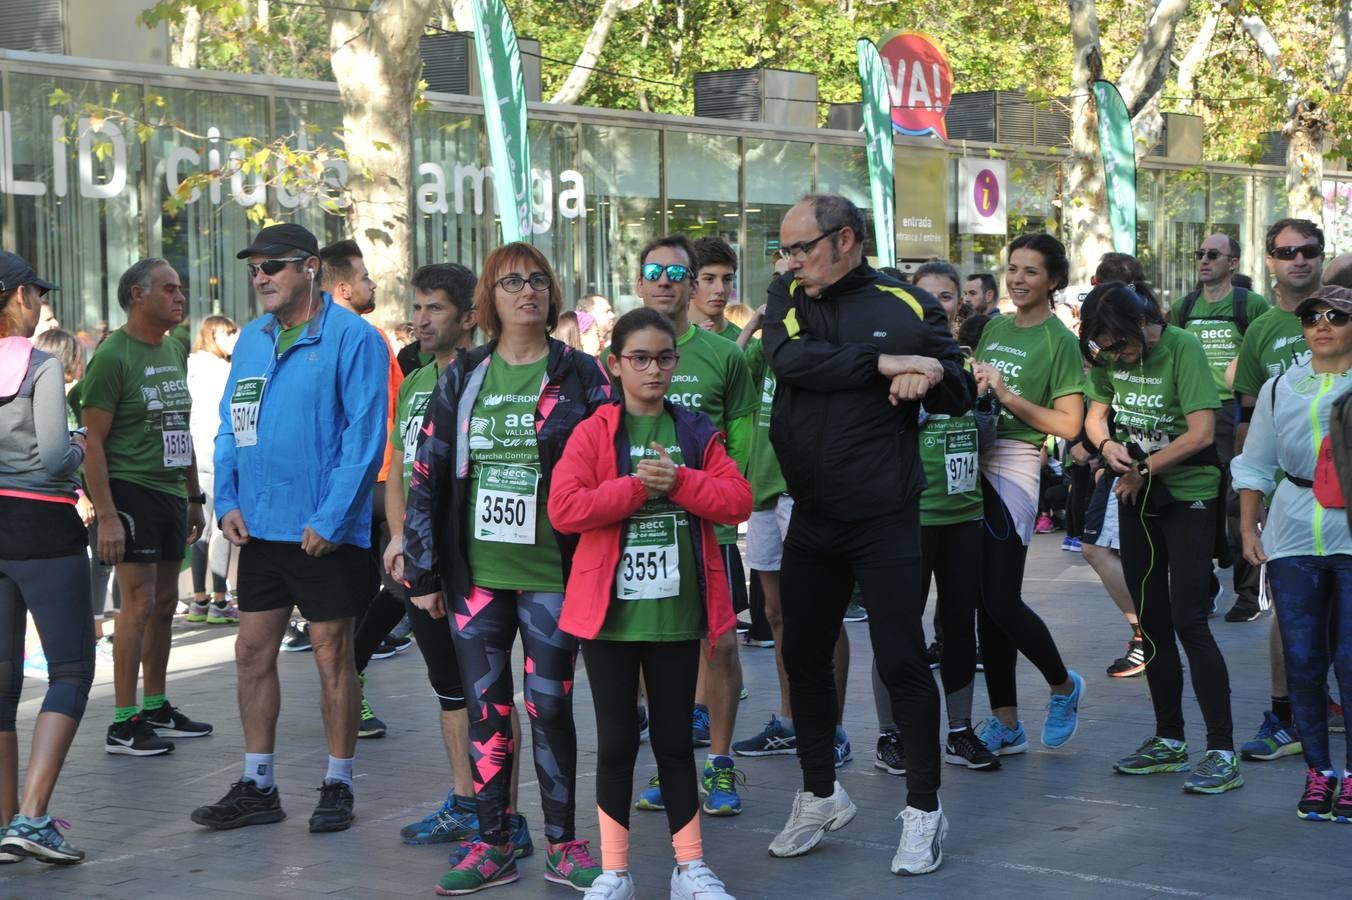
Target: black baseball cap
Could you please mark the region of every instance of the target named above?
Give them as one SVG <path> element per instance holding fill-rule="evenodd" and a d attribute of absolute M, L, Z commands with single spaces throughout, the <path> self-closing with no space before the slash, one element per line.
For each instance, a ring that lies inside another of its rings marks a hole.
<path fill-rule="evenodd" d="M 41 289 L 43 293 L 59 289 L 58 285 L 40 278 L 26 260 L 16 254 L 5 251 L 0 251 L 0 292 L 6 292 L 23 285 L 30 284 L 34 285 Z"/>
<path fill-rule="evenodd" d="M 306 227 L 293 223 L 281 223 L 264 227 L 257 235 L 251 245 L 237 253 L 237 259 L 245 259 L 254 256 L 281 257 L 299 251 L 307 257 L 320 257 L 320 249 L 316 238 Z"/>

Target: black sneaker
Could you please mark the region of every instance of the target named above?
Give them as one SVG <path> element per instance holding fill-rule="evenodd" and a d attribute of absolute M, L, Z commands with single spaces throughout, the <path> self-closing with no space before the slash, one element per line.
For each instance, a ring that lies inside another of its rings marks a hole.
<path fill-rule="evenodd" d="M 349 829 L 354 819 L 354 797 L 351 789 L 345 782 L 330 782 L 326 781 L 318 789 L 321 795 L 320 800 L 309 820 L 309 829 L 311 833 L 334 832 Z"/>
<path fill-rule="evenodd" d="M 408 649 L 412 643 L 412 639 L 408 637 L 387 637 L 372 652 L 371 659 L 383 659 L 391 657 Z"/>
<path fill-rule="evenodd" d="M 906 766 L 900 734 L 895 731 L 884 731 L 879 736 L 875 753 L 875 766 L 893 775 L 906 775 Z"/>
<path fill-rule="evenodd" d="M 217 830 L 226 830 L 253 825 L 281 822 L 287 816 L 281 807 L 279 793 L 275 785 L 265 789 L 260 789 L 255 782 L 246 779 L 235 782 L 224 797 L 215 804 L 199 807 L 191 813 L 190 818 L 194 823 Z"/>
<path fill-rule="evenodd" d="M 289 624 L 281 645 L 281 650 L 289 652 L 300 652 L 313 650 L 307 621 L 294 621 Z"/>
<path fill-rule="evenodd" d="M 939 668 L 941 664 L 942 648 L 942 642 L 936 641 L 929 645 L 925 652 L 926 661 L 930 669 L 934 670 Z"/>
<path fill-rule="evenodd" d="M 844 614 L 843 621 L 848 622 L 856 622 L 867 621 L 869 617 L 866 609 L 856 601 L 852 600 Z"/>
<path fill-rule="evenodd" d="M 360 709 L 360 716 L 357 734 L 357 738 L 370 739 L 385 737 L 387 731 L 387 726 L 380 718 L 375 715 L 367 699 L 362 695 Z"/>
<path fill-rule="evenodd" d="M 111 724 L 108 729 L 105 748 L 108 753 L 135 756 L 148 756 L 166 754 L 174 751 L 174 744 L 158 736 L 138 713 L 124 722 Z"/>
<path fill-rule="evenodd" d="M 947 737 L 944 759 L 949 763 L 977 770 L 995 770 L 1001 768 L 1001 762 L 998 756 L 987 749 L 985 745 L 975 734 L 972 728 L 968 727 L 958 731 L 949 733 Z"/>
<path fill-rule="evenodd" d="M 1256 601 L 1241 596 L 1224 616 L 1225 621 L 1233 623 L 1249 622 L 1258 618 L 1261 611 Z"/>
<path fill-rule="evenodd" d="M 1107 667 L 1107 674 L 1113 677 L 1121 678 L 1136 676 L 1146 669 L 1143 642 L 1141 638 L 1133 637 L 1126 646 L 1126 653 Z"/>
<path fill-rule="evenodd" d="M 212 725 L 191 720 L 175 707 L 168 703 L 155 710 L 142 710 L 141 716 L 159 737 L 190 738 L 208 736 L 214 731 Z"/>

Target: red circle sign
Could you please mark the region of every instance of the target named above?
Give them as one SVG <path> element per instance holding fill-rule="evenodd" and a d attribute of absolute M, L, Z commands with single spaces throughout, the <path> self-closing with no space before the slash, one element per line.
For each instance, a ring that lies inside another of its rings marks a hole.
<path fill-rule="evenodd" d="M 936 134 L 943 139 L 947 138 L 944 114 L 952 98 L 952 73 L 945 51 L 935 39 L 921 32 L 897 32 L 884 36 L 880 49 L 891 95 L 893 128 L 903 133 L 915 135 Z"/>
<path fill-rule="evenodd" d="M 988 218 L 996 213 L 999 207 L 1000 199 L 1000 187 L 999 180 L 991 169 L 982 169 L 973 180 L 973 206 L 977 213 L 984 218 Z"/>

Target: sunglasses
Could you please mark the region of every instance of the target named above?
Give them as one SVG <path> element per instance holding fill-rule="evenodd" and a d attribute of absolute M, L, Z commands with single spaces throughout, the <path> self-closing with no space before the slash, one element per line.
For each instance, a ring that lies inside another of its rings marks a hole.
<path fill-rule="evenodd" d="M 657 363 L 659 369 L 663 371 L 670 371 L 674 369 L 679 359 L 679 354 L 673 351 L 659 354 L 655 356 L 642 353 L 620 354 L 621 358 L 628 360 L 633 368 L 639 372 L 647 371 L 653 362 Z"/>
<path fill-rule="evenodd" d="M 1222 257 L 1234 258 L 1232 254 L 1224 253 L 1215 249 L 1208 249 L 1206 250 L 1198 250 L 1194 251 L 1194 256 L 1197 261 L 1205 260 L 1210 261 L 1214 261 Z"/>
<path fill-rule="evenodd" d="M 1121 352 L 1127 348 L 1129 342 L 1125 339 L 1122 339 L 1107 345 L 1101 345 L 1093 340 L 1088 340 L 1088 347 L 1092 356 L 1096 358 L 1100 356 L 1113 356 Z"/>
<path fill-rule="evenodd" d="M 260 271 L 267 276 L 274 276 L 284 269 L 290 263 L 303 261 L 308 257 L 296 256 L 295 257 L 267 259 L 259 263 L 248 262 L 247 268 L 251 278 L 256 278 Z"/>
<path fill-rule="evenodd" d="M 837 233 L 846 226 L 840 225 L 823 233 L 816 238 L 782 247 L 777 251 L 780 258 L 784 260 L 795 259 L 800 261 L 805 260 L 819 242 Z"/>
<path fill-rule="evenodd" d="M 551 280 L 547 275 L 537 272 L 525 278 L 517 274 L 506 275 L 495 283 L 509 293 L 520 293 L 528 283 L 535 292 L 545 292 L 551 289 Z"/>
<path fill-rule="evenodd" d="M 1324 248 L 1318 243 L 1309 243 L 1296 246 L 1282 247 L 1273 247 L 1269 252 L 1269 256 L 1282 261 L 1293 261 L 1297 256 L 1301 256 L 1306 260 L 1315 260 L 1324 256 Z"/>
<path fill-rule="evenodd" d="M 685 281 L 690 274 L 689 267 L 677 264 L 665 265 L 654 263 L 648 263 L 643 265 L 641 270 L 643 278 L 648 282 L 658 282 L 664 272 L 671 283 L 679 283 Z"/>
<path fill-rule="evenodd" d="M 1321 320 L 1326 321 L 1332 327 L 1344 327 L 1348 325 L 1350 317 L 1348 313 L 1329 308 L 1331 309 L 1308 311 L 1300 316 L 1300 321 L 1303 327 L 1316 327 Z"/>

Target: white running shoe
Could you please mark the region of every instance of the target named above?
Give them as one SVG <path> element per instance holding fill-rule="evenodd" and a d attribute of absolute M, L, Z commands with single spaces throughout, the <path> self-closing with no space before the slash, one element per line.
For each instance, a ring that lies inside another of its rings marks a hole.
<path fill-rule="evenodd" d="M 827 831 L 838 830 L 848 824 L 857 813 L 857 807 L 837 780 L 831 797 L 821 798 L 807 791 L 797 791 L 789 818 L 785 826 L 769 845 L 769 854 L 778 857 L 791 857 L 805 854 L 814 848 Z"/>
<path fill-rule="evenodd" d="M 670 887 L 670 900 L 736 900 L 727 892 L 723 883 L 701 859 L 688 864 L 684 872 L 677 866 L 673 871 Z"/>
<path fill-rule="evenodd" d="M 891 870 L 894 874 L 909 875 L 919 875 L 935 871 L 942 864 L 942 842 L 947 832 L 948 824 L 941 808 L 933 812 L 924 812 L 908 806 L 898 815 L 903 824 L 900 842 L 891 864 Z"/>
<path fill-rule="evenodd" d="M 583 900 L 635 900 L 636 895 L 633 881 L 629 873 L 618 874 L 606 872 L 596 878 L 583 896 Z"/>

